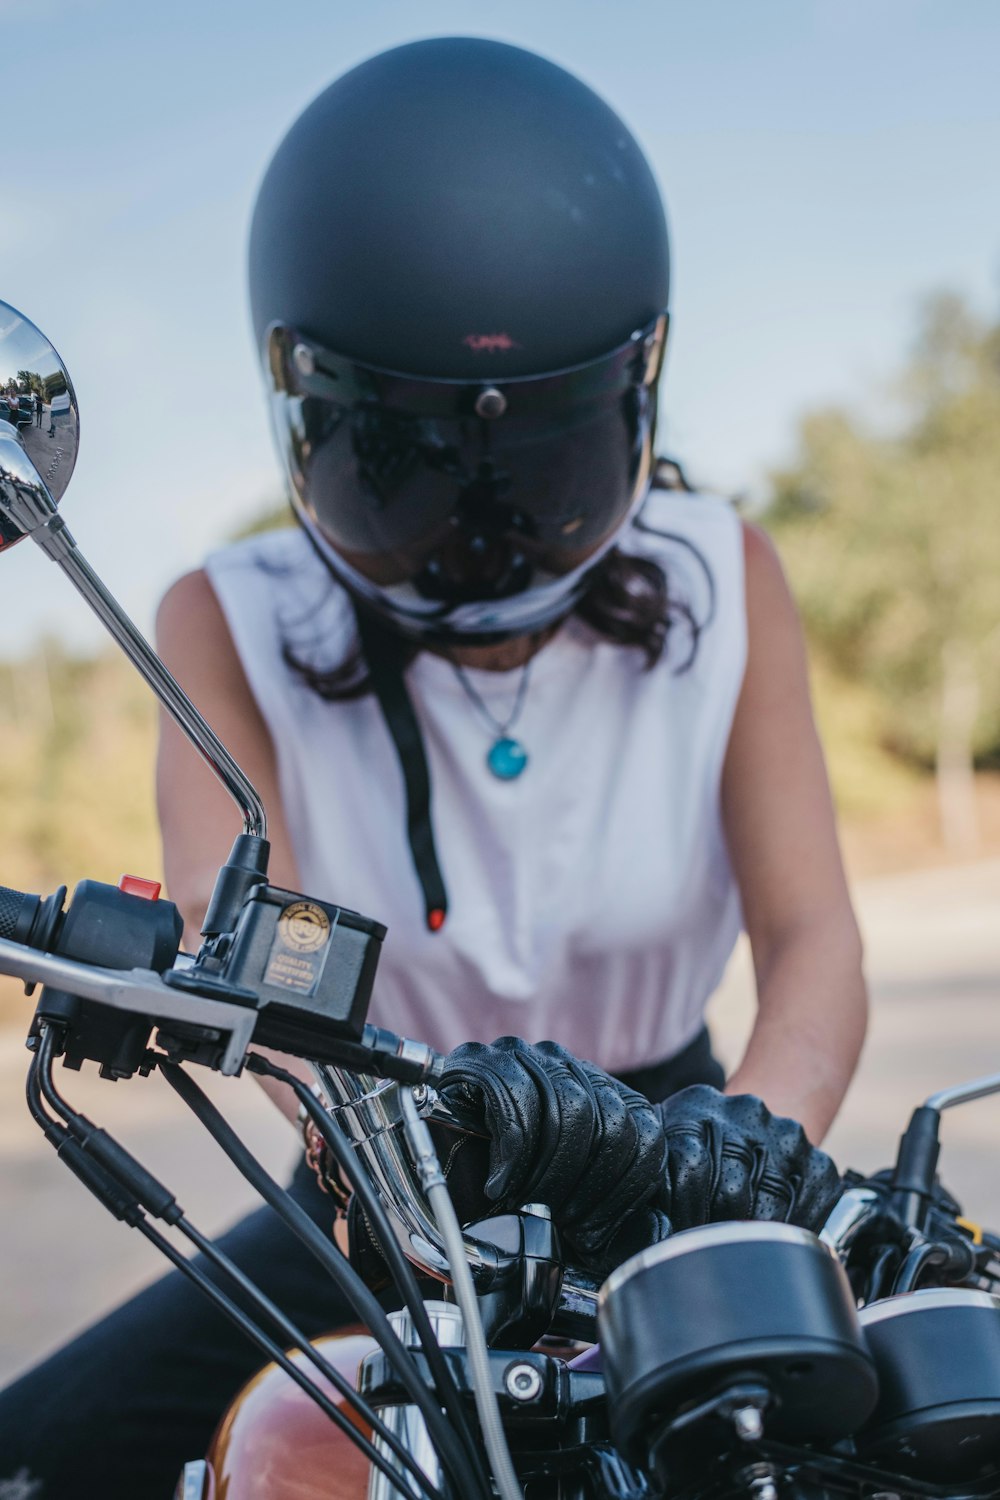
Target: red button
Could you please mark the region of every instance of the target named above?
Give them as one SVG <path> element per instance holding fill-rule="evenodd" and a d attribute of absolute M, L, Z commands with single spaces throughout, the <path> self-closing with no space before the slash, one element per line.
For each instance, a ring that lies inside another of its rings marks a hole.
<path fill-rule="evenodd" d="M 126 874 L 119 879 L 118 889 L 124 893 L 154 901 L 158 899 L 161 891 L 161 883 L 156 881 Z"/>

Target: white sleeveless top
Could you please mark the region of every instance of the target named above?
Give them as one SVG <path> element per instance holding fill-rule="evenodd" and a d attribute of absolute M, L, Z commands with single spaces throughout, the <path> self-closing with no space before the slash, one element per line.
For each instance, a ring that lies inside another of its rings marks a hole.
<path fill-rule="evenodd" d="M 275 745 L 284 811 L 305 893 L 375 916 L 388 925 L 368 1020 L 448 1051 L 460 1042 L 516 1034 L 530 1040 L 555 1039 L 611 1071 L 623 1071 L 662 1061 L 694 1038 L 741 927 L 740 905 L 720 823 L 720 775 L 747 654 L 743 559 L 740 523 L 728 504 L 713 497 L 653 491 L 641 515 L 642 524 L 673 533 L 689 545 L 631 527 L 623 550 L 656 558 L 665 568 L 673 597 L 685 597 L 700 620 L 712 613 L 687 671 L 692 637 L 682 625 L 670 631 L 668 652 L 650 672 L 641 651 L 612 644 L 572 617 L 535 657 L 516 732 L 530 759 L 518 780 L 499 782 L 485 764 L 493 736 L 447 660 L 423 651 L 408 669 L 407 681 L 425 741 L 432 788 L 432 823 L 450 905 L 444 928 L 431 934 L 407 840 L 403 782 L 394 746 L 374 697 L 327 704 L 283 662 L 282 645 L 322 669 L 340 664 L 354 640 L 351 605 L 297 528 L 251 538 L 211 555 L 206 565 L 249 682 Z M 522 672 L 465 671 L 497 721 L 504 722 L 516 698 Z M 713 600 L 692 545 L 712 570 Z"/>

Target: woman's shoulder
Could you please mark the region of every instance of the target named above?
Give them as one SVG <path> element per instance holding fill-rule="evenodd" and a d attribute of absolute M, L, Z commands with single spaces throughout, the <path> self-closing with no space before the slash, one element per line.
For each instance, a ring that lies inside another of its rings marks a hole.
<path fill-rule="evenodd" d="M 165 592 L 157 608 L 155 623 L 155 637 L 160 654 L 174 654 L 178 649 L 196 642 L 213 645 L 228 634 L 224 616 L 205 568 L 198 568 L 178 577 Z"/>
<path fill-rule="evenodd" d="M 632 525 L 629 540 L 629 550 L 656 551 L 680 542 L 689 546 L 701 544 L 708 548 L 722 547 L 731 549 L 740 546 L 741 522 L 733 503 L 724 497 L 705 490 L 667 489 L 653 486 L 650 490 Z"/>
<path fill-rule="evenodd" d="M 731 650 L 733 637 L 741 638 L 745 628 L 745 576 L 743 526 L 732 502 L 709 492 L 652 488 L 621 545 L 622 551 L 655 564 L 664 572 L 675 617 L 694 627 L 699 639 L 698 655 L 706 662 L 714 644 Z M 675 631 L 674 652 L 682 651 L 684 630 Z"/>
<path fill-rule="evenodd" d="M 263 573 L 280 575 L 294 572 L 329 577 L 303 530 L 299 526 L 289 525 L 243 537 L 214 550 L 206 557 L 204 570 L 210 579 L 229 573 Z"/>
<path fill-rule="evenodd" d="M 351 649 L 357 633 L 350 598 L 320 559 L 304 531 L 294 526 L 249 536 L 208 555 L 204 572 L 221 606 L 241 655 L 260 652 L 269 641 L 272 655 L 284 661 L 289 655 L 317 670 L 329 670 L 342 663 Z"/>
<path fill-rule="evenodd" d="M 715 564 L 720 560 L 744 574 L 747 594 L 789 590 L 778 551 L 769 533 L 759 525 L 741 516 L 732 500 L 709 491 L 656 487 L 651 489 L 632 525 L 626 550 L 644 555 L 658 554 L 659 560 L 669 561 L 670 551 L 701 549 L 707 560 Z"/>

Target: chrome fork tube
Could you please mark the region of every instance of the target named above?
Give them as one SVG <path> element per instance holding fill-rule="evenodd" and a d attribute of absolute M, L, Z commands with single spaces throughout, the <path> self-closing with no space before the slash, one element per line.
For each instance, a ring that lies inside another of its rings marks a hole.
<path fill-rule="evenodd" d="M 379 1415 L 432 1483 L 445 1494 L 450 1494 L 448 1482 L 420 1411 L 414 1405 L 403 1404 L 377 1408 Z M 464 1325 L 461 1311 L 456 1305 L 429 1300 L 424 1304 L 434 1335 L 441 1349 L 464 1347 Z M 400 1339 L 409 1349 L 419 1349 L 420 1345 L 408 1310 L 402 1309 L 389 1314 L 389 1320 Z M 399 1500 L 399 1492 L 381 1471 L 371 1467 L 368 1488 L 368 1500 Z M 414 1495 L 414 1500 L 424 1500 L 423 1494 L 411 1475 L 405 1471 L 379 1437 L 374 1436 L 375 1445 L 399 1474 L 400 1485 Z"/>
<path fill-rule="evenodd" d="M 394 1232 L 407 1258 L 438 1279 L 450 1282 L 450 1272 L 441 1237 L 429 1211 L 402 1136 L 402 1115 L 398 1092 L 401 1085 L 324 1064 L 313 1064 L 313 1071 L 335 1117 L 373 1183 L 386 1210 Z M 491 1248 L 465 1237 L 466 1256 L 476 1283 L 490 1278 L 497 1268 L 497 1257 Z"/>
<path fill-rule="evenodd" d="M 869 1188 L 857 1187 L 846 1191 L 834 1207 L 817 1237 L 838 1257 L 845 1258 L 859 1233 L 880 1209 L 884 1201 L 881 1195 Z"/>

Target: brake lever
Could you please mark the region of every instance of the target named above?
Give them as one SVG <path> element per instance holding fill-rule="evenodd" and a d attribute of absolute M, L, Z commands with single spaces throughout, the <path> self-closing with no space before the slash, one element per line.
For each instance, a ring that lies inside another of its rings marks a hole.
<path fill-rule="evenodd" d="M 873 1189 L 860 1186 L 847 1189 L 834 1206 L 817 1237 L 841 1260 L 845 1259 L 860 1234 L 884 1209 L 885 1201 L 884 1196 Z"/>
<path fill-rule="evenodd" d="M 169 1025 L 171 1020 L 183 1025 L 195 1025 L 219 1037 L 219 1072 L 232 1075 L 238 1073 L 257 1022 L 257 1013 L 249 1007 L 210 997 L 179 992 L 164 983 L 160 975 L 148 969 L 120 970 L 85 964 L 0 938 L 0 973 L 85 1001 L 93 1001 L 115 1011 L 134 1015 L 149 1021 L 148 1030 L 155 1024 Z"/>

